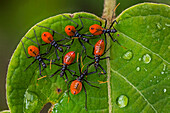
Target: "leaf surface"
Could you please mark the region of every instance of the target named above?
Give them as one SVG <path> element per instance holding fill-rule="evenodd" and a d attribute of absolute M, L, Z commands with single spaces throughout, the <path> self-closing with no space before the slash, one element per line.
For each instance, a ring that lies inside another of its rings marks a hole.
<path fill-rule="evenodd" d="M 169 44 L 170 37 L 169 33 L 170 17 L 169 13 L 170 9 L 168 5 L 144 3 L 132 7 L 126 10 L 115 19 L 119 22 L 114 27 L 119 31 L 113 35 L 126 49 L 124 49 L 116 43 L 111 42 L 112 46 L 110 53 L 111 58 L 110 63 L 110 79 L 109 83 L 98 84 L 98 80 L 102 81 L 105 77 L 102 75 L 95 74 L 87 76 L 87 80 L 92 84 L 101 88 L 99 89 L 90 86 L 84 82 L 87 93 L 87 106 L 88 112 L 114 112 L 118 113 L 129 112 L 137 113 L 142 112 L 168 112 L 169 104 L 169 76 L 168 72 L 169 68 L 169 53 L 170 49 Z M 66 84 L 62 78 L 58 74 L 51 78 L 48 76 L 37 81 L 39 74 L 38 62 L 34 63 L 28 70 L 24 71 L 27 66 L 35 59 L 33 58 L 28 59 L 25 55 L 24 50 L 20 42 L 12 57 L 8 68 L 7 81 L 7 98 L 9 107 L 12 113 L 29 112 L 39 112 L 45 104 L 49 102 L 52 103 L 52 112 L 86 112 L 84 108 L 85 106 L 85 94 L 83 89 L 78 95 L 73 95 L 69 92 L 70 99 L 68 104 L 68 96 L 66 92 L 67 88 Z M 66 36 L 67 36 L 64 30 L 66 25 L 70 24 L 76 26 L 75 24 L 61 15 L 56 15 L 37 24 L 48 27 Z M 44 43 L 41 38 L 41 34 L 46 31 L 52 32 L 53 31 L 40 27 L 35 26 L 28 31 L 29 32 L 25 35 L 35 41 L 36 41 L 33 29 L 35 29 L 39 43 Z M 77 15 L 88 18 L 100 20 L 104 25 L 104 21 L 95 15 L 88 13 L 81 12 L 79 13 L 75 13 L 72 19 L 79 24 L 78 29 L 81 25 Z M 88 31 L 90 26 L 93 24 L 99 24 L 98 22 L 82 18 L 85 27 L 79 32 L 90 34 Z M 76 51 L 76 54 L 81 52 L 82 48 L 77 39 L 68 51 Z M 49 65 L 42 73 L 44 75 L 52 75 L 59 67 L 52 65 L 52 69 Z M 25 38 L 22 39 L 26 49 L 26 52 L 29 45 L 38 45 Z M 84 44 L 87 50 L 88 55 L 92 56 L 92 52 L 93 48 L 89 44 L 85 43 Z M 49 59 L 56 58 L 53 48 L 51 53 L 45 57 Z M 77 64 L 74 64 L 68 68 L 74 70 L 79 74 L 78 68 Z M 93 45 L 100 39 L 104 39 L 103 34 L 100 38 L 94 39 L 90 39 L 90 41 Z M 55 34 L 53 39 L 59 40 L 65 37 Z M 104 59 L 101 63 L 105 70 L 107 70 L 107 63 Z M 44 53 L 49 46 L 42 46 L 40 52 Z M 85 67 L 89 62 L 93 62 L 89 59 L 86 59 L 84 63 Z M 75 79 L 68 73 L 69 81 Z M 66 40 L 61 43 L 68 44 L 72 41 Z M 94 71 L 94 67 L 92 65 L 88 71 Z M 60 61 L 56 61 L 56 63 L 62 63 L 61 59 Z M 61 88 L 61 93 L 56 91 Z M 60 58 L 62 55 L 60 52 L 59 54 Z M 112 92 L 108 95 L 108 91 Z M 107 102 L 110 98 L 111 102 Z M 69 17 L 70 14 L 65 14 Z"/>

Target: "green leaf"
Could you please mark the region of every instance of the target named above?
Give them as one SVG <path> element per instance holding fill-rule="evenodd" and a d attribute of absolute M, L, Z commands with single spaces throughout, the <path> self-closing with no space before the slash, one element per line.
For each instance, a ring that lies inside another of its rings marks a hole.
<path fill-rule="evenodd" d="M 87 76 L 87 80 L 92 84 L 101 88 L 99 89 L 90 86 L 86 83 L 84 83 L 87 91 L 87 106 L 88 112 L 114 112 L 118 113 L 125 112 L 133 113 L 144 112 L 163 112 L 167 113 L 170 106 L 168 101 L 169 93 L 169 77 L 168 73 L 169 67 L 169 48 L 168 42 L 170 38 L 169 32 L 170 18 L 169 12 L 170 10 L 169 6 L 158 4 L 143 3 L 132 7 L 126 10 L 116 19 L 119 23 L 114 27 L 119 31 L 114 36 L 126 49 L 124 49 L 117 44 L 111 42 L 112 46 L 110 53 L 111 60 L 106 65 L 106 61 L 100 61 L 105 70 L 108 68 L 107 72 L 110 72 L 108 83 L 98 84 L 98 80 L 102 81 L 105 76 L 96 74 Z M 12 57 L 8 68 L 7 81 L 7 99 L 9 107 L 12 113 L 33 112 L 38 113 L 47 102 L 52 102 L 53 112 L 86 112 L 84 108 L 85 106 L 85 94 L 83 89 L 78 95 L 73 95 L 70 93 L 70 99 L 68 104 L 68 96 L 66 92 L 67 87 L 63 79 L 56 75 L 51 78 L 47 77 L 36 81 L 39 76 L 38 62 L 32 65 L 28 70 L 24 71 L 27 66 L 32 62 L 34 58 L 27 59 L 26 57 L 21 43 L 20 42 Z M 70 24 L 75 25 L 75 24 L 65 18 L 61 15 L 56 15 L 37 24 L 48 27 L 49 27 L 66 36 L 64 29 L 66 25 Z M 40 43 L 43 43 L 41 39 L 41 34 L 45 31 L 53 32 L 49 30 L 35 26 L 25 35 L 35 41 L 35 37 L 32 29 L 34 28 L 37 36 Z M 80 26 L 81 24 L 78 18 L 78 15 L 85 17 L 101 20 L 101 19 L 92 14 L 86 13 L 75 13 L 73 18 Z M 88 32 L 89 26 L 97 22 L 91 20 L 83 19 L 84 27 L 80 33 L 84 33 L 91 34 Z M 76 51 L 76 53 L 81 52 L 82 48 L 78 41 L 76 40 L 69 51 Z M 49 66 L 41 73 L 44 75 L 51 75 L 59 68 L 52 65 L 52 69 L 50 70 Z M 38 46 L 26 38 L 21 39 L 24 43 L 26 48 L 30 45 Z M 84 43 L 88 53 L 90 57 L 93 49 L 89 44 Z M 79 74 L 77 64 L 71 65 L 70 69 L 76 70 L 77 74 Z M 46 57 L 50 59 L 56 57 L 53 51 Z M 56 33 L 54 39 L 58 40 L 64 38 Z M 45 53 L 47 46 L 42 46 L 40 52 Z M 90 42 L 94 44 L 100 39 L 91 39 Z M 87 58 L 84 64 L 92 61 Z M 56 92 L 58 88 L 62 89 L 61 93 Z M 94 67 L 90 67 L 90 71 L 94 71 Z M 68 75 L 69 80 L 75 79 Z M 66 44 L 71 42 L 65 41 Z M 56 62 L 60 63 L 61 61 Z"/>
<path fill-rule="evenodd" d="M 53 104 L 58 103 L 63 97 L 67 88 L 66 84 L 63 79 L 59 75 L 59 73 L 53 77 L 51 79 L 50 76 L 51 75 L 59 69 L 59 67 L 54 65 L 52 65 L 52 69 L 51 70 L 49 65 L 42 73 L 42 75 L 49 75 L 45 78 L 43 78 L 37 81 L 37 80 L 40 76 L 39 77 L 39 72 L 38 61 L 37 61 L 32 65 L 27 69 L 29 70 L 24 71 L 27 67 L 34 59 L 35 58 L 30 58 L 28 59 L 25 54 L 22 44 L 20 42 L 14 53 L 12 57 L 8 68 L 7 81 L 7 99 L 9 107 L 12 113 L 32 112 L 36 112 L 35 113 L 39 112 L 46 103 L 50 102 Z M 69 24 L 76 26 L 76 24 L 75 24 L 61 15 L 57 15 L 57 16 L 52 17 L 45 20 L 37 24 L 43 26 L 48 27 L 66 36 L 67 36 L 64 30 L 66 25 L 71 25 Z M 52 33 L 52 31 L 45 28 L 39 27 L 35 25 L 35 26 L 28 31 L 25 36 L 30 38 L 34 41 L 36 42 L 34 31 L 35 30 L 39 43 L 43 44 L 44 43 L 41 38 L 41 34 L 48 31 L 48 32 Z M 65 14 L 68 16 L 73 16 L 75 17 L 71 18 L 79 24 L 78 30 L 81 26 L 81 24 L 78 15 L 82 17 L 86 17 L 88 18 L 100 20 L 98 17 L 92 14 L 88 13 L 80 12 L 81 13 L 76 13 L 72 15 L 70 14 Z M 95 21 L 81 18 L 84 24 L 84 28 L 83 28 L 80 33 L 85 33 L 90 34 L 88 31 L 90 25 L 100 23 Z M 64 106 L 71 105 L 71 99 L 72 101 L 75 97 L 78 98 L 82 98 L 80 99 L 82 100 L 76 103 L 80 104 L 84 111 L 84 92 L 82 91 L 83 93 L 81 93 L 77 96 L 72 96 L 71 97 L 70 103 L 64 104 L 66 105 Z M 82 47 L 79 43 L 77 39 L 76 38 L 70 50 L 68 51 L 76 51 L 76 54 L 80 52 Z M 38 45 L 34 43 L 26 38 L 23 37 L 22 40 L 27 52 L 27 48 L 31 45 L 33 45 L 37 46 Z M 93 49 L 91 45 L 84 43 L 88 53 L 91 54 Z M 73 64 L 68 68 L 74 70 L 79 74 L 77 64 Z M 65 37 L 62 36 L 55 33 L 54 38 L 56 41 L 61 39 Z M 41 46 L 40 53 L 45 53 L 47 48 L 48 48 L 48 44 L 47 46 Z M 51 59 L 56 57 L 55 53 L 51 52 L 46 58 Z M 68 75 L 69 81 L 76 78 L 71 77 L 71 76 L 68 72 Z M 103 95 L 105 95 L 105 101 L 107 104 L 107 93 L 106 91 Z M 94 45 L 97 41 L 99 39 L 91 39 L 93 40 L 92 44 Z M 69 43 L 72 41 L 66 40 L 65 39 L 64 44 Z M 60 90 L 61 88 L 61 93 L 57 92 L 58 87 Z M 60 61 L 55 62 L 59 64 L 62 63 L 61 59 Z M 106 84 L 102 85 L 100 86 L 102 87 L 106 87 Z M 97 78 L 94 76 L 90 77 L 88 78 Z M 59 54 L 60 58 L 62 55 L 60 52 Z M 87 90 L 91 87 L 87 86 Z M 84 62 L 88 62 L 89 59 Z M 105 77 L 101 77 L 102 80 Z M 86 92 L 89 94 L 89 91 Z M 99 95 L 100 98 L 102 95 Z M 80 97 L 82 97 L 83 94 L 83 98 Z M 48 63 L 50 62 L 45 62 Z M 99 89 L 94 89 L 97 90 Z"/>
<path fill-rule="evenodd" d="M 116 37 L 128 50 L 124 50 L 118 46 L 114 46 L 111 51 L 110 55 L 112 59 L 110 62 L 111 69 L 111 73 L 110 84 L 111 88 L 109 89 L 111 93 L 110 92 L 112 111 L 118 113 L 130 113 L 149 112 L 147 113 L 162 112 L 167 113 L 170 106 L 169 99 L 170 94 L 169 91 L 170 90 L 169 85 L 170 85 L 169 78 L 170 76 L 168 71 L 170 68 L 169 64 L 170 58 L 170 44 L 169 46 L 170 36 L 169 34 L 170 30 L 170 12 L 170 7 L 166 5 L 160 4 L 145 3 L 136 5 L 126 10 L 117 18 L 118 24 L 115 26 L 118 31 L 120 37 Z M 118 105 L 118 100 L 120 95 L 125 95 L 128 99 L 128 105 L 122 108 Z"/>
<path fill-rule="evenodd" d="M 148 113 L 163 112 L 167 113 L 170 106 L 169 99 L 169 79 L 170 75 L 168 74 L 169 66 L 169 43 L 170 37 L 169 33 L 170 17 L 169 13 L 170 9 L 169 6 L 161 4 L 144 3 L 142 4 L 136 5 L 126 10 L 116 19 L 119 23 L 114 27 L 119 31 L 114 36 L 126 49 L 121 48 L 118 44 L 110 42 L 113 46 L 111 49 L 110 57 L 111 57 L 110 63 L 107 63 L 107 66 L 110 70 L 109 81 L 108 86 L 100 90 L 103 92 L 99 92 L 104 98 L 97 98 L 93 96 L 94 88 L 90 88 L 87 90 L 91 93 L 88 94 L 88 112 L 99 112 L 132 113 L 146 112 Z M 76 103 L 80 101 L 78 95 L 73 97 L 73 102 L 65 107 L 67 97 L 62 99 L 61 102 L 55 105 L 53 113 L 60 112 L 69 112 L 71 108 L 71 110 L 78 112 L 84 112 L 81 106 L 76 104 Z M 104 102 L 106 97 L 102 94 L 105 92 L 109 92 L 107 98 L 108 103 Z M 99 93 L 95 91 L 96 95 Z M 116 35 L 119 34 L 119 36 Z"/>

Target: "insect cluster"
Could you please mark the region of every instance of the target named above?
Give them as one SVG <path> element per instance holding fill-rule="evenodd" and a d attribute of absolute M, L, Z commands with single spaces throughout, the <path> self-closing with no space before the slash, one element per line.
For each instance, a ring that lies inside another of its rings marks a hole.
<path fill-rule="evenodd" d="M 55 71 L 52 75 L 49 75 L 49 77 L 52 77 L 56 75 L 60 72 L 60 77 L 62 77 L 65 81 L 68 87 L 69 87 L 70 84 L 70 90 L 73 95 L 75 95 L 81 92 L 82 88 L 84 89 L 85 93 L 85 108 L 87 111 L 87 94 L 85 86 L 82 82 L 86 82 L 89 85 L 96 88 L 100 88 L 98 87 L 93 85 L 87 80 L 88 76 L 88 75 L 96 73 L 100 71 L 99 75 L 100 74 L 104 75 L 106 79 L 106 72 L 105 70 L 100 63 L 101 60 L 107 59 L 111 58 L 109 56 L 105 57 L 101 57 L 111 48 L 111 46 L 107 49 L 106 50 L 107 43 L 106 34 L 108 34 L 112 40 L 113 42 L 117 42 L 120 46 L 120 44 L 117 40 L 112 37 L 111 33 L 114 33 L 118 31 L 113 27 L 113 23 L 117 23 L 116 20 L 113 21 L 108 30 L 107 28 L 106 30 L 107 20 L 105 20 L 105 24 L 103 28 L 102 26 L 102 22 L 98 20 L 84 17 L 77 16 L 81 24 L 81 28 L 80 25 L 69 17 L 62 15 L 64 19 L 65 18 L 74 24 L 76 26 L 70 25 L 65 26 L 65 33 L 68 35 L 66 36 L 50 28 L 45 26 L 37 25 L 36 26 L 52 31 L 52 35 L 50 32 L 43 32 L 41 35 L 42 40 L 46 43 L 44 44 L 40 44 L 37 37 L 35 29 L 33 29 L 36 40 L 36 42 L 31 39 L 32 38 L 26 37 L 24 37 L 38 45 L 38 47 L 34 46 L 35 45 L 30 45 L 27 52 L 24 46 L 24 43 L 21 41 L 27 58 L 31 58 L 33 57 L 35 58 L 32 62 L 25 70 L 27 70 L 31 65 L 37 61 L 38 61 L 39 65 L 39 72 L 42 77 L 44 77 L 44 75 L 42 75 L 42 71 L 49 65 L 55 65 L 59 67 L 59 69 Z M 83 34 L 79 32 L 84 29 L 84 25 L 81 19 L 88 19 L 99 23 L 99 26 L 98 24 L 94 24 L 89 27 L 89 32 L 92 34 Z M 77 61 L 75 61 L 76 51 L 69 51 L 73 44 L 75 39 L 78 39 L 78 41 L 82 47 L 82 49 L 80 55 L 77 55 Z M 53 49 L 56 56 L 56 59 L 52 60 L 45 58 L 45 56 L 49 54 Z M 83 72 L 80 64 L 86 59 L 91 59 L 91 62 L 87 63 L 86 67 L 84 71 Z M 75 70 L 72 70 L 68 67 L 71 67 L 73 63 L 77 63 L 78 65 L 79 74 L 77 75 Z M 87 51 L 84 43 L 86 43 L 93 48 L 92 57 L 89 53 L 85 52 Z M 101 39 L 97 41 L 95 45 L 89 42 L 93 39 L 101 38 L 99 37 L 104 34 L 105 40 Z M 47 48 L 45 53 L 40 53 L 41 49 L 40 51 L 41 46 L 45 46 L 43 45 L 47 45 L 51 46 Z M 76 79 L 68 81 L 68 77 L 68 76 L 66 72 L 67 70 L 72 77 L 76 77 Z M 60 40 L 53 39 L 55 34 L 61 35 L 63 38 Z M 63 53 L 62 54 L 62 63 L 56 63 L 56 60 L 60 61 L 60 57 L 58 53 L 59 52 Z M 91 72 L 88 70 L 91 65 L 94 65 L 95 70 Z M 72 42 L 69 44 L 61 44 L 61 42 L 66 41 L 66 40 Z M 44 63 L 45 60 L 49 62 L 50 63 Z M 28 53 L 30 56 L 26 55 L 28 51 Z M 83 59 L 82 55 L 84 55 Z"/>

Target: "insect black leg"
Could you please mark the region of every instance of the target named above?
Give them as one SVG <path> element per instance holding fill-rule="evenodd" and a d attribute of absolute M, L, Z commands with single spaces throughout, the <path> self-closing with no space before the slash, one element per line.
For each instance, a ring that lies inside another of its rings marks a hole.
<path fill-rule="evenodd" d="M 68 69 L 67 69 L 72 76 L 72 77 L 77 73 L 75 71 Z M 70 73 L 73 72 L 75 74 Z"/>
<path fill-rule="evenodd" d="M 69 65 L 69 66 L 76 63 L 76 61 L 75 61 L 70 64 Z"/>
<path fill-rule="evenodd" d="M 100 88 L 96 86 L 90 84 L 87 80 L 83 79 L 88 85 L 93 86 L 91 87 Z"/>
<path fill-rule="evenodd" d="M 38 46 L 39 52 L 40 50 L 40 44 L 39 44 L 37 36 L 35 30 L 33 28 L 36 39 Z"/>
<path fill-rule="evenodd" d="M 107 46 L 107 42 L 106 33 L 104 33 L 105 39 L 105 50 Z"/>
<path fill-rule="evenodd" d="M 31 58 L 33 56 L 28 56 L 26 53 L 25 46 L 24 48 L 24 44 L 21 40 L 22 45 L 24 49 L 25 55 L 28 57 L 26 58 Z"/>
<path fill-rule="evenodd" d="M 58 69 L 55 73 L 50 76 L 51 77 L 52 77 L 56 74 L 61 70 L 61 69 L 62 68 Z"/>
<path fill-rule="evenodd" d="M 82 83 L 83 88 L 85 92 L 85 108 L 87 112 L 87 94 L 84 84 Z"/>
<path fill-rule="evenodd" d="M 45 28 L 50 30 L 66 38 L 70 40 L 71 39 L 67 37 L 54 30 L 50 28 L 44 26 L 36 25 L 36 26 Z"/>
<path fill-rule="evenodd" d="M 100 26 L 102 26 L 102 22 L 98 20 L 93 19 L 84 17 L 80 17 L 83 18 L 91 20 L 96 21 L 100 23 Z"/>
<path fill-rule="evenodd" d="M 41 64 L 39 62 L 39 67 L 40 75 L 43 76 L 41 73 Z"/>
<path fill-rule="evenodd" d="M 38 59 L 36 59 L 23 71 L 25 71 Z"/>
<path fill-rule="evenodd" d="M 104 56 L 102 55 L 106 54 L 106 52 L 113 46 L 111 45 L 108 49 L 104 51 L 104 53 L 100 56 Z"/>
<path fill-rule="evenodd" d="M 31 41 L 35 43 L 35 44 L 39 44 L 38 43 L 34 41 L 30 38 L 25 36 L 25 38 L 26 38 Z"/>
<path fill-rule="evenodd" d="M 99 60 L 103 60 L 109 58 L 110 59 L 109 55 L 108 57 L 102 58 Z"/>
<path fill-rule="evenodd" d="M 78 66 L 79 72 L 81 75 L 81 71 L 80 62 L 80 57 L 82 56 L 79 56 L 78 61 Z"/>
<path fill-rule="evenodd" d="M 55 51 L 58 61 L 60 60 L 60 56 L 59 58 L 57 50 L 55 47 Z"/>
<path fill-rule="evenodd" d="M 61 15 L 64 17 L 76 24 L 76 25 L 75 29 L 76 28 L 79 26 L 78 23 L 77 23 L 71 19 L 65 16 L 66 15 Z"/>
<path fill-rule="evenodd" d="M 93 64 L 96 62 L 93 62 L 87 65 L 87 69 Z"/>
<path fill-rule="evenodd" d="M 106 74 L 106 72 L 103 67 L 99 64 L 98 66 L 103 70 L 104 74 Z"/>
<path fill-rule="evenodd" d="M 82 30 L 84 26 L 82 21 L 79 15 L 79 19 L 82 25 L 82 27 L 76 31 L 81 31 Z"/>
<path fill-rule="evenodd" d="M 68 80 L 68 78 L 66 72 L 64 72 L 66 78 L 65 82 L 69 81 Z"/>
<path fill-rule="evenodd" d="M 111 38 L 113 42 L 117 42 L 120 46 L 122 46 L 115 38 L 114 40 L 110 33 L 108 33 Z"/>
<path fill-rule="evenodd" d="M 78 37 L 78 40 L 84 49 L 84 50 L 86 54 L 86 49 L 84 45 L 80 40 Z"/>
<path fill-rule="evenodd" d="M 49 54 L 50 50 L 51 52 L 52 46 L 51 44 L 49 50 L 47 50 L 47 52 L 40 55 L 45 55 Z"/>
<path fill-rule="evenodd" d="M 58 42 L 60 42 L 65 40 L 66 39 L 68 38 L 64 38 L 60 40 L 55 41 Z"/>
<path fill-rule="evenodd" d="M 105 24 L 104 29 L 106 29 L 107 21 L 107 19 L 103 18 L 101 18 L 105 20 Z"/>
<path fill-rule="evenodd" d="M 116 25 L 117 23 L 117 21 L 115 19 L 110 26 L 109 29 L 111 29 L 111 28 L 116 21 Z"/>
<path fill-rule="evenodd" d="M 64 66 L 62 65 L 60 65 L 56 63 L 51 63 L 52 64 L 56 65 L 60 67 Z M 50 64 L 50 63 L 46 63 L 49 64 Z"/>
<path fill-rule="evenodd" d="M 96 71 L 88 73 L 88 75 L 93 74 L 97 72 L 97 69 Z"/>

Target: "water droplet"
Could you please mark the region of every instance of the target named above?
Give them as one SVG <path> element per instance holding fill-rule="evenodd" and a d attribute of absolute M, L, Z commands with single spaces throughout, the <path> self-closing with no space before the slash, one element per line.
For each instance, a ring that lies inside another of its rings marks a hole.
<path fill-rule="evenodd" d="M 152 93 L 155 94 L 155 92 Z"/>
<path fill-rule="evenodd" d="M 138 67 L 137 66 L 136 71 L 140 71 L 140 67 Z"/>
<path fill-rule="evenodd" d="M 156 78 L 156 76 L 153 77 Z"/>
<path fill-rule="evenodd" d="M 145 63 L 147 64 L 150 63 L 151 59 L 151 56 L 149 54 L 145 54 L 143 57 L 144 64 Z"/>
<path fill-rule="evenodd" d="M 164 74 L 163 70 L 161 73 L 162 74 Z"/>
<path fill-rule="evenodd" d="M 35 93 L 28 91 L 27 90 L 24 96 L 25 98 L 24 99 L 24 103 L 25 107 L 24 111 L 27 112 L 29 111 L 29 112 L 33 112 L 37 107 L 38 101 L 38 97 Z M 32 111 L 30 111 L 30 110 L 31 110 Z"/>
<path fill-rule="evenodd" d="M 160 39 L 158 37 L 158 43 Z"/>
<path fill-rule="evenodd" d="M 163 89 L 164 94 L 167 90 L 165 89 Z"/>
<path fill-rule="evenodd" d="M 157 84 L 159 81 L 160 80 L 157 80 Z"/>
<path fill-rule="evenodd" d="M 121 108 L 126 107 L 128 103 L 128 97 L 124 95 L 120 95 L 117 99 L 116 101 L 117 105 Z"/>
<path fill-rule="evenodd" d="M 128 51 L 123 55 L 123 59 L 128 60 L 130 60 L 133 56 L 133 55 L 132 51 Z"/>
<path fill-rule="evenodd" d="M 158 29 L 161 30 L 162 29 L 162 25 L 159 23 L 156 24 Z"/>
<path fill-rule="evenodd" d="M 168 49 L 170 49 L 170 46 L 168 46 Z"/>
<path fill-rule="evenodd" d="M 152 82 L 152 80 L 149 81 Z"/>
<path fill-rule="evenodd" d="M 139 61 L 141 61 L 141 58 L 139 58 Z"/>

